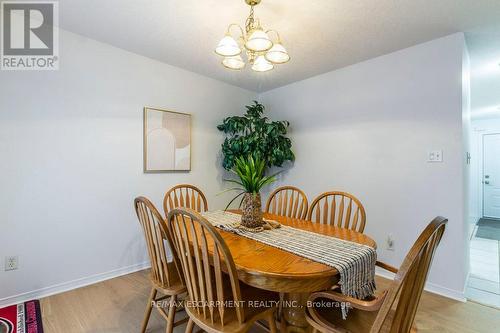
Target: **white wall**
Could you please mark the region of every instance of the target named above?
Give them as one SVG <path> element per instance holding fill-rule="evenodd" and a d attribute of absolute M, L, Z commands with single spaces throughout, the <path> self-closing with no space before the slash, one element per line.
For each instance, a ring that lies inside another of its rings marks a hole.
<path fill-rule="evenodd" d="M 142 267 L 147 258 L 140 229 L 133 208 L 133 197 L 147 195 L 160 207 L 164 191 L 176 183 L 188 182 L 198 185 L 206 192 L 211 208 L 223 207 L 228 196 L 214 196 L 222 190 L 217 155 L 223 138 L 215 126 L 227 115 L 245 111 L 243 107 L 256 98 L 256 94 L 61 30 L 60 70 L 51 72 L 0 72 L 0 264 L 0 305 L 16 301 L 12 296 L 45 288 L 42 292 L 49 293 Z M 142 109 L 145 105 L 191 113 L 193 122 L 192 169 L 191 173 L 142 174 Z M 6 255 L 18 255 L 20 268 L 16 271 L 3 272 L 3 260 Z"/>
<path fill-rule="evenodd" d="M 291 134 L 297 159 L 293 167 L 285 173 L 282 182 L 295 185 L 305 190 L 311 200 L 321 192 L 334 189 L 345 190 L 354 194 L 364 203 L 367 213 L 366 233 L 374 238 L 379 246 L 379 258 L 397 266 L 425 226 L 438 214 L 450 219 L 442 244 L 438 249 L 429 280 L 429 286 L 440 292 L 457 297 L 462 297 L 467 272 L 464 219 L 462 116 L 462 65 L 464 45 L 464 34 L 455 34 L 299 82 L 261 94 L 260 99 L 269 109 L 273 118 L 287 119 L 292 123 Z M 427 163 L 427 151 L 438 149 L 444 150 L 444 163 Z M 396 252 L 385 250 L 385 240 L 390 232 L 395 238 Z"/>
<path fill-rule="evenodd" d="M 467 156 L 471 153 L 471 139 L 472 135 L 471 118 L 471 96 L 470 73 L 470 59 L 467 45 L 464 41 L 463 45 L 462 66 L 462 129 L 463 161 L 462 165 L 463 169 L 463 200 L 463 214 L 464 218 L 463 229 L 463 242 L 465 250 L 465 267 L 464 274 L 465 282 L 467 283 L 470 267 L 470 241 L 472 233 L 474 229 L 474 221 L 476 221 L 472 205 L 473 178 L 472 173 L 473 169 L 470 161 Z"/>
<path fill-rule="evenodd" d="M 490 119 L 483 119 L 475 120 L 477 119 L 472 120 L 471 125 L 472 123 L 473 130 L 478 131 L 483 131 L 500 132 L 500 118 L 492 119 L 494 118 Z"/>

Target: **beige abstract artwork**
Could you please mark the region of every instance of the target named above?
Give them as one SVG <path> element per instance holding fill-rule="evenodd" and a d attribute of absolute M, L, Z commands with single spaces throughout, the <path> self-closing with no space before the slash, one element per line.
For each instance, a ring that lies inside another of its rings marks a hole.
<path fill-rule="evenodd" d="M 144 108 L 144 172 L 190 171 L 191 167 L 191 115 L 187 114 L 158 109 L 148 108 Z"/>

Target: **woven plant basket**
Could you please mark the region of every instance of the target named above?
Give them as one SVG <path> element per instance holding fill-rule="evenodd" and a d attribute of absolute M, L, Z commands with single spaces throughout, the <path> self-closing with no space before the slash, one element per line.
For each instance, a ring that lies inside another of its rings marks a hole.
<path fill-rule="evenodd" d="M 245 193 L 243 198 L 242 205 L 242 214 L 241 225 L 248 228 L 255 228 L 262 227 L 264 224 L 263 219 L 263 215 L 261 207 L 261 198 L 260 193 L 255 194 L 249 193 Z"/>

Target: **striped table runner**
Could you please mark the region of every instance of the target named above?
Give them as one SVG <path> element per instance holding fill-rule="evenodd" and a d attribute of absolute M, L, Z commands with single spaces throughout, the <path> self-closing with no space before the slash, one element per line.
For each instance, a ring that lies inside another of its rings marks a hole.
<path fill-rule="evenodd" d="M 375 290 L 375 264 L 377 257 L 376 251 L 372 247 L 312 232 L 283 225 L 279 228 L 260 232 L 253 232 L 239 228 L 242 215 L 221 211 L 214 211 L 201 214 L 212 224 L 219 228 L 263 243 L 295 254 L 306 258 L 335 268 L 340 274 L 339 284 L 344 295 L 362 299 L 373 295 Z M 347 309 L 343 309 L 344 317 Z"/>

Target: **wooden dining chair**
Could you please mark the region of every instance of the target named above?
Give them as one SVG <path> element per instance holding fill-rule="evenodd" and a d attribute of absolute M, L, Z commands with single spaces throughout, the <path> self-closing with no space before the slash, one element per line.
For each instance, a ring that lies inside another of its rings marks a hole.
<path fill-rule="evenodd" d="M 192 332 L 194 324 L 203 330 L 210 333 L 227 332 L 247 332 L 257 320 L 264 320 L 268 321 L 271 333 L 277 332 L 274 318 L 275 306 L 267 307 L 251 307 L 261 301 L 267 302 L 279 300 L 277 294 L 245 285 L 238 280 L 238 276 L 233 258 L 224 240 L 218 232 L 208 221 L 195 211 L 187 208 L 178 208 L 170 211 L 168 215 L 168 227 L 173 239 L 174 245 L 177 251 L 185 278 L 188 291 L 188 301 L 185 306 L 189 319 L 186 332 Z"/>
<path fill-rule="evenodd" d="M 146 241 L 151 265 L 151 270 L 150 277 L 152 286 L 141 331 L 145 333 L 153 307 L 153 302 L 165 301 L 169 297 L 169 302 L 168 313 L 162 306 L 156 306 L 157 310 L 167 320 L 167 333 L 173 332 L 173 328 L 187 321 L 186 319 L 175 322 L 175 316 L 177 308 L 177 299 L 179 295 L 186 293 L 186 289 L 178 269 L 178 258 L 171 244 L 172 244 L 165 221 L 161 215 L 150 201 L 144 197 L 137 197 L 134 202 L 135 209 L 140 223 L 142 227 Z M 173 257 L 172 261 L 168 261 L 165 245 L 169 246 Z M 163 296 L 156 298 L 159 291 Z"/>
<path fill-rule="evenodd" d="M 208 210 L 208 205 L 207 200 L 204 194 L 200 189 L 193 185 L 187 184 L 180 184 L 173 187 L 167 191 L 164 197 L 163 204 L 164 211 L 166 217 L 170 210 L 176 208 L 180 207 L 184 207 L 192 209 L 198 212 L 204 212 Z"/>
<path fill-rule="evenodd" d="M 433 258 L 444 232 L 447 219 L 437 216 L 425 229 L 421 234 L 407 255 L 399 270 L 381 262 L 377 262 L 378 266 L 395 274 L 396 275 L 389 288 L 370 300 L 360 300 L 349 297 L 333 290 L 313 293 L 309 298 L 310 306 L 307 310 L 307 320 L 314 328 L 314 332 L 333 333 L 365 332 L 376 333 L 382 332 L 395 333 L 403 333 L 416 332 L 413 322 Z M 343 320 L 338 308 L 314 306 L 322 301 L 350 303 L 351 308 L 347 315 L 347 319 Z"/>
<path fill-rule="evenodd" d="M 267 201 L 265 210 L 266 212 L 282 216 L 299 219 L 305 219 L 307 215 L 308 205 L 308 199 L 304 192 L 298 188 L 293 186 L 284 186 L 276 189 L 271 193 Z"/>
<path fill-rule="evenodd" d="M 366 215 L 364 207 L 356 197 L 349 193 L 337 191 L 324 192 L 314 199 L 308 211 L 307 219 L 311 221 L 323 224 L 333 225 L 342 228 L 351 229 L 361 233 L 364 231 L 366 220 Z"/>

